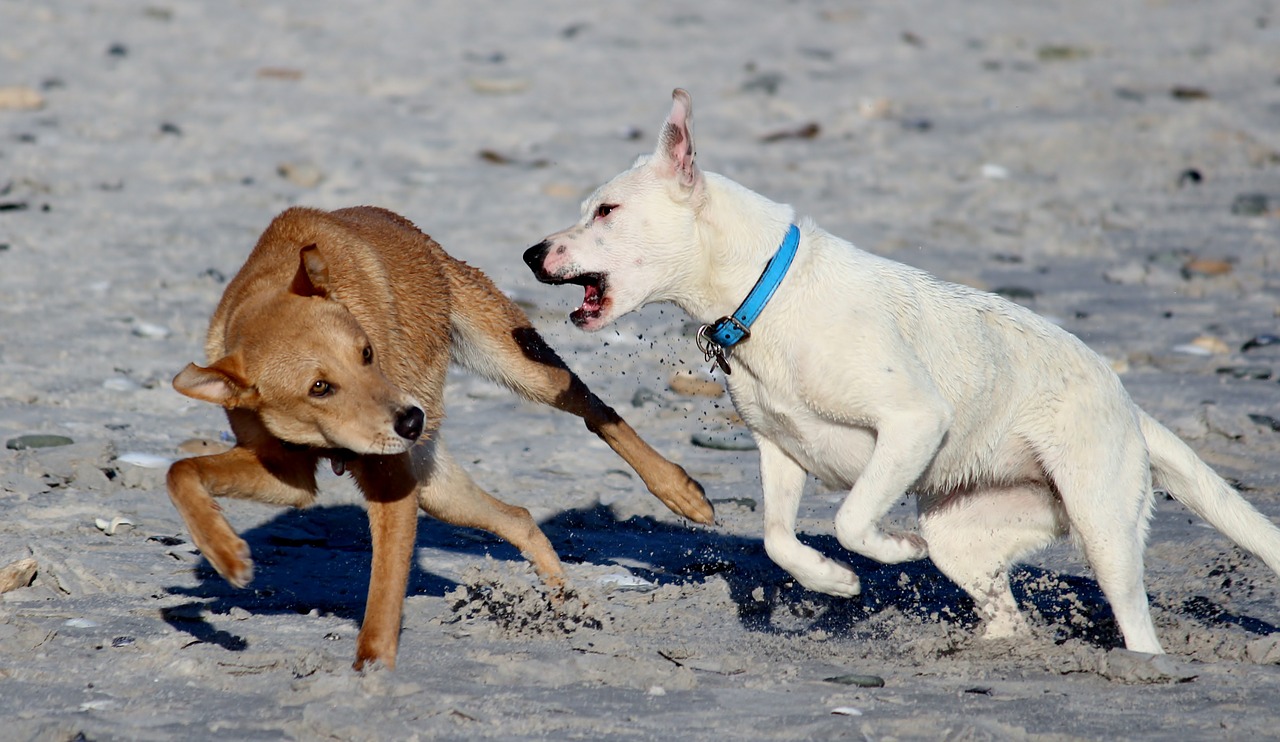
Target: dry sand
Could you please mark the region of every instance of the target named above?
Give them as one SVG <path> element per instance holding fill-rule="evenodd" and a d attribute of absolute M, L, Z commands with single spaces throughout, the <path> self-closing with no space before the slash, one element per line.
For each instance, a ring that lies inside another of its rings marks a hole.
<path fill-rule="evenodd" d="M 1279 344 L 1240 349 L 1276 327 L 1280 301 L 1280 8 L 1275 0 L 1039 3 L 617 2 L 96 2 L 0 2 L 0 440 L 35 433 L 68 436 L 71 446 L 0 452 L 0 566 L 34 557 L 35 583 L 0 596 L 0 737 L 7 739 L 889 739 L 1264 738 L 1280 725 L 1280 580 L 1173 502 L 1160 497 L 1148 552 L 1148 587 L 1166 659 L 1126 654 L 1089 570 L 1066 544 L 1031 560 L 1015 577 L 1038 636 L 1015 645 L 975 641 L 973 606 L 927 562 L 886 567 L 855 558 L 865 596 L 843 601 L 803 591 L 762 554 L 756 454 L 694 447 L 692 434 L 734 435 L 726 399 L 671 392 L 672 374 L 705 371 L 680 312 L 654 306 L 597 335 L 580 334 L 564 321 L 578 294 L 537 285 L 519 259 L 523 248 L 575 218 L 579 199 L 651 146 L 675 85 L 693 91 L 702 164 L 787 203 L 866 249 L 1011 296 L 1060 322 L 1114 362 L 1137 401 L 1184 437 L 1272 518 L 1280 517 Z M 219 410 L 177 396 L 168 379 L 201 353 L 207 319 L 223 287 L 272 216 L 292 203 L 335 208 L 367 202 L 402 212 L 521 301 L 554 346 L 662 452 L 687 466 L 719 504 L 716 528 L 691 527 L 668 514 L 574 418 L 528 405 L 473 377 L 451 376 L 447 435 L 478 481 L 539 517 L 585 601 L 551 612 L 519 554 L 490 537 L 422 520 L 397 671 L 350 671 L 370 557 L 364 517 L 349 483 L 328 476 L 321 506 L 297 513 L 231 502 L 228 515 L 252 545 L 259 569 L 251 590 L 230 589 L 193 550 L 164 491 L 162 464 L 189 438 L 218 442 L 226 428 Z M 803 539 L 838 554 L 830 523 L 839 495 L 814 486 L 801 515 Z M 883 677 L 881 689 L 826 682 L 853 673 Z M 907 501 L 891 517 L 912 523 Z"/>

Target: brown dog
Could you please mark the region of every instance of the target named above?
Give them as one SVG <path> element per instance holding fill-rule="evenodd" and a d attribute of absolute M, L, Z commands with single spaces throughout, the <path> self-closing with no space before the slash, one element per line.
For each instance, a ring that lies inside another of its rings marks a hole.
<path fill-rule="evenodd" d="M 206 346 L 210 367 L 189 364 L 173 381 L 179 393 L 225 407 L 237 444 L 230 452 L 176 461 L 168 472 L 168 492 L 205 557 L 232 585 L 243 586 L 253 578 L 249 549 L 228 524 L 212 497 L 232 497 L 302 508 L 315 501 L 317 464 L 328 458 L 337 472 L 351 471 L 367 500 L 374 553 L 365 616 L 357 641 L 356 670 L 373 660 L 394 667 L 404 595 L 416 533 L 417 506 L 445 522 L 488 530 L 520 548 L 547 584 L 562 585 L 563 571 L 553 548 L 525 509 L 500 502 L 478 487 L 450 456 L 437 432 L 443 417 L 443 388 L 450 359 L 527 397 L 576 415 L 634 468 L 651 491 L 674 512 L 703 524 L 714 518 L 701 487 L 680 467 L 661 457 L 571 372 L 533 329 L 526 316 L 479 271 L 455 259 L 403 217 L 378 208 L 357 207 L 328 213 L 292 207 L 274 220 L 226 291 L 212 318 Z"/>

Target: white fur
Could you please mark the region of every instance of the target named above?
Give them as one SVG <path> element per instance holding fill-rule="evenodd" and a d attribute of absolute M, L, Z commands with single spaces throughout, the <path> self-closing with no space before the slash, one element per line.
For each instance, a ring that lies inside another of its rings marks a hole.
<path fill-rule="evenodd" d="M 1069 532 L 1082 546 L 1131 650 L 1161 653 L 1143 587 L 1143 556 L 1154 482 L 1280 572 L 1280 531 L 1216 475 L 1180 440 L 1135 406 L 1108 365 L 1076 337 L 998 296 L 943 282 L 919 270 L 861 251 L 805 219 L 799 222 L 802 238 L 793 266 L 745 341 L 733 350 L 727 384 L 735 406 L 759 443 L 765 506 L 764 542 L 768 555 L 809 589 L 845 596 L 859 593 L 859 578 L 844 564 L 828 558 L 795 539 L 795 520 L 806 471 L 849 492 L 834 521 L 836 535 L 844 548 L 888 564 L 931 555 L 938 568 L 973 596 L 987 622 L 986 636 L 1006 636 L 1026 630 L 1007 581 L 1009 563 Z M 583 204 L 583 222 L 546 239 L 530 262 L 543 280 L 565 280 L 591 272 L 603 275 L 607 288 L 604 311 L 582 325 L 591 331 L 648 302 L 670 301 L 707 324 L 733 311 L 746 295 L 795 218 L 792 210 L 694 164 L 688 94 L 678 89 L 656 152 L 605 184 Z M 921 536 L 881 531 L 880 518 L 908 491 L 918 494 Z M 599 217 L 601 203 L 615 208 Z"/>

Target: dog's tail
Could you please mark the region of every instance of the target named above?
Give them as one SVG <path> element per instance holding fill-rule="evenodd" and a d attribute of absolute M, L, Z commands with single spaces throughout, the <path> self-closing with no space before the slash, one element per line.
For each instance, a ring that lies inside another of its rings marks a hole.
<path fill-rule="evenodd" d="M 1139 412 L 1141 430 L 1147 442 L 1155 486 L 1165 489 L 1174 497 L 1241 547 L 1263 560 L 1274 571 L 1280 574 L 1280 529 L 1249 503 L 1232 487 L 1206 464 L 1178 437 L 1144 412 Z"/>

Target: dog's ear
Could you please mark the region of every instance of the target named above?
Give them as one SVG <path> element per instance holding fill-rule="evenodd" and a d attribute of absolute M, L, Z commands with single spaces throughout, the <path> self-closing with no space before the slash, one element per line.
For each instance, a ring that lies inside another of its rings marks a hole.
<path fill-rule="evenodd" d="M 671 111 L 663 126 L 656 153 L 658 158 L 667 165 L 683 187 L 691 188 L 701 179 L 701 174 L 695 162 L 695 151 L 691 130 L 692 104 L 690 94 L 683 89 L 677 88 L 672 93 L 673 103 Z"/>
<path fill-rule="evenodd" d="M 291 291 L 295 294 L 306 297 L 314 296 L 327 297 L 329 293 L 329 278 L 327 263 L 319 251 L 317 245 L 313 243 L 301 249 L 299 268 L 291 286 Z"/>
<path fill-rule="evenodd" d="M 216 404 L 228 409 L 241 408 L 251 409 L 255 407 L 258 399 L 257 392 L 245 378 L 240 360 L 235 356 L 226 356 L 205 369 L 191 362 L 173 379 L 173 386 L 179 393 L 192 398 Z"/>

